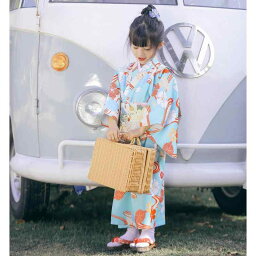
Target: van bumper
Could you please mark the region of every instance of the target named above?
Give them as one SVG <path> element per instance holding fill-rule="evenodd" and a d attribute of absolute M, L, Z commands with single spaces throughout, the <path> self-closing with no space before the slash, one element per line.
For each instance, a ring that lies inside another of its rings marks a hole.
<path fill-rule="evenodd" d="M 215 162 L 213 163 L 166 163 L 164 173 L 165 187 L 207 187 L 242 186 L 246 183 L 246 162 L 228 162 L 222 163 Z M 19 175 L 30 179 L 48 183 L 52 183 L 70 185 L 82 185 L 94 188 L 94 186 L 103 186 L 88 179 L 88 174 L 90 165 L 90 161 L 77 161 L 65 160 L 63 166 L 60 166 L 58 159 L 49 159 L 27 156 L 16 153 L 10 162 L 11 169 Z"/>

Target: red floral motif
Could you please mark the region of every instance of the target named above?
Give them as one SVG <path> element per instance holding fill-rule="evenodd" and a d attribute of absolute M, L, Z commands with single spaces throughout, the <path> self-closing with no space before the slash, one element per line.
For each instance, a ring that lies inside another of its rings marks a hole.
<path fill-rule="evenodd" d="M 137 225 L 140 224 L 141 224 L 141 222 L 145 219 L 146 211 L 140 209 L 136 211 L 135 216 L 135 221 Z"/>
<path fill-rule="evenodd" d="M 164 189 L 161 189 L 160 196 L 154 195 L 156 196 L 153 196 L 156 201 L 157 199 L 157 203 L 158 205 L 158 202 L 162 203 L 164 198 Z"/>
<path fill-rule="evenodd" d="M 160 90 L 160 85 L 158 84 L 156 84 L 152 93 L 152 96 L 156 98 L 156 96 L 158 92 L 159 88 Z"/>
<path fill-rule="evenodd" d="M 151 226 L 143 224 L 142 223 L 144 220 L 146 215 L 146 211 L 140 209 L 136 211 L 135 216 L 135 222 L 137 226 L 137 228 L 143 229 L 146 228 L 151 228 Z"/>
<path fill-rule="evenodd" d="M 116 74 L 115 76 L 114 74 L 110 87 L 109 94 L 110 98 L 114 100 L 116 97 L 116 96 L 120 94 L 120 88 L 117 88 L 116 82 L 118 81 L 118 74 Z"/>
<path fill-rule="evenodd" d="M 123 222 L 126 226 L 128 223 L 128 221 L 127 220 L 123 218 L 112 214 L 111 216 L 120 220 L 123 221 Z"/>
<path fill-rule="evenodd" d="M 163 71 L 159 70 L 155 72 L 153 74 L 155 77 L 156 75 L 161 73 Z"/>
<path fill-rule="evenodd" d="M 135 88 L 134 87 L 134 85 L 129 82 L 127 82 L 127 86 L 131 89 Z"/>
<path fill-rule="evenodd" d="M 178 118 L 180 118 L 182 116 L 180 106 L 180 102 L 179 97 L 176 101 L 176 107 L 178 107 Z"/>
<path fill-rule="evenodd" d="M 123 214 L 128 217 L 131 217 L 132 215 L 133 214 L 129 211 L 124 211 Z"/>
<path fill-rule="evenodd" d="M 116 88 L 116 83 L 118 80 L 118 74 L 117 74 L 115 75 L 114 75 L 111 82 L 110 89 L 115 88 Z"/>
<path fill-rule="evenodd" d="M 173 147 L 172 142 L 168 142 L 170 143 L 165 143 L 163 147 L 163 150 L 167 152 L 169 155 L 173 155 Z"/>
<path fill-rule="evenodd" d="M 168 67 L 169 68 L 165 68 L 163 71 L 163 73 L 174 73 L 173 69 L 172 69 Z"/>
<path fill-rule="evenodd" d="M 125 193 L 125 192 L 120 191 L 116 190 L 115 189 L 114 198 L 114 199 L 119 200 L 121 200 L 123 197 Z"/>
<path fill-rule="evenodd" d="M 164 74 L 165 73 L 169 73 L 170 72 L 168 68 L 164 68 L 162 72 Z"/>
<path fill-rule="evenodd" d="M 160 174 L 160 178 L 163 179 L 164 175 L 164 174 L 161 170 Z"/>
<path fill-rule="evenodd" d="M 159 200 L 160 202 L 159 198 L 160 200 L 159 196 L 154 195 L 154 196 L 151 197 L 155 200 L 155 202 L 151 207 L 150 215 L 151 223 L 156 217 L 156 210 L 155 210 L 158 206 Z"/>
<path fill-rule="evenodd" d="M 164 197 L 164 189 L 161 189 L 161 195 L 159 199 L 162 204 Z"/>
<path fill-rule="evenodd" d="M 158 161 L 154 162 L 153 173 L 154 174 L 160 171 L 160 167 L 158 162 L 156 162 Z"/>
<path fill-rule="evenodd" d="M 172 79 L 174 77 L 170 74 L 167 79 L 168 80 L 168 84 Z"/>
<path fill-rule="evenodd" d="M 120 90 L 119 88 L 111 88 L 109 92 L 110 99 L 111 98 L 114 100 L 115 99 L 118 94 L 119 96 Z"/>
<path fill-rule="evenodd" d="M 162 64 L 159 62 L 155 64 L 155 66 L 158 70 L 158 67 Z"/>
<path fill-rule="evenodd" d="M 137 198 L 137 194 L 132 192 L 131 191 L 131 196 L 134 200 L 135 199 Z"/>
<path fill-rule="evenodd" d="M 151 223 L 153 219 L 154 220 L 156 216 L 156 210 L 155 209 L 151 209 L 150 215 L 151 221 Z"/>
<path fill-rule="evenodd" d="M 173 98 L 169 98 L 168 101 L 168 105 L 171 105 L 173 102 Z"/>
<path fill-rule="evenodd" d="M 131 63 L 127 69 L 130 70 L 131 70 L 133 66 L 136 62 L 132 62 L 134 63 Z M 127 73 L 128 73 L 128 72 L 127 71 Z"/>
<path fill-rule="evenodd" d="M 147 81 L 148 85 L 149 84 L 153 81 L 152 80 L 150 77 Z"/>

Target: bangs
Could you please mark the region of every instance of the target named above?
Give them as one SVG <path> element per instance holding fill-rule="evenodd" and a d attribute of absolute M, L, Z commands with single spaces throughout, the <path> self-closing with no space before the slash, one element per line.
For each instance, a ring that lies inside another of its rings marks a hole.
<path fill-rule="evenodd" d="M 137 30 L 133 31 L 133 32 L 130 36 L 131 40 L 130 40 L 132 44 L 138 47 L 145 47 L 150 46 L 150 41 L 151 41 L 148 34 L 146 33 L 145 29 L 144 29 L 141 27 L 140 26 Z M 149 42 L 149 46 L 148 44 Z"/>

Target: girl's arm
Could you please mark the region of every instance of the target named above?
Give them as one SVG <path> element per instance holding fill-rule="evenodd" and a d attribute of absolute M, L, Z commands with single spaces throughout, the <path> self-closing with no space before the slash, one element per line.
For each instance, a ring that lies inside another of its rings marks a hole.
<path fill-rule="evenodd" d="M 109 128 L 115 127 L 119 126 L 117 124 L 117 120 L 113 117 L 112 116 L 108 116 L 108 124 Z"/>
<path fill-rule="evenodd" d="M 119 139 L 120 134 L 116 118 L 112 116 L 108 116 L 108 124 L 109 128 L 106 135 L 107 135 L 107 139 L 109 139 L 109 140 L 118 142 L 120 138 Z"/>

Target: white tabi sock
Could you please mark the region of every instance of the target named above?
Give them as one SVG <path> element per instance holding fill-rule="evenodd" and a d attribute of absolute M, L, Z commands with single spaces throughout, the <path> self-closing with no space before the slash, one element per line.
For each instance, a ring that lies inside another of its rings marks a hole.
<path fill-rule="evenodd" d="M 142 229 L 141 234 L 139 237 L 140 238 L 149 238 L 151 241 L 152 242 L 154 243 L 155 242 L 155 238 L 154 236 L 155 232 L 155 228 L 150 228 L 152 229 Z M 144 243 L 138 243 L 137 242 L 136 247 L 147 247 L 148 245 L 148 243 L 146 242 L 142 242 Z"/>

